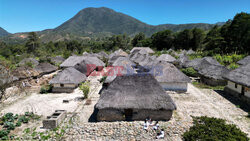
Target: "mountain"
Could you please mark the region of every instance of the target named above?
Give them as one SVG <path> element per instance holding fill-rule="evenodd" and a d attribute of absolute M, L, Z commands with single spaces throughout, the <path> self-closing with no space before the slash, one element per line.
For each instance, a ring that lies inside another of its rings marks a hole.
<path fill-rule="evenodd" d="M 10 34 L 10 33 L 7 32 L 7 31 L 0 27 L 0 38 L 2 36 L 6 36 Z"/>
<path fill-rule="evenodd" d="M 57 27 L 53 29 L 49 29 L 37 32 L 40 37 L 42 41 L 46 42 L 50 41 L 71 40 L 69 39 L 83 40 L 91 38 L 98 37 L 110 36 L 116 34 L 122 34 L 126 33 L 128 35 L 132 36 L 140 32 L 144 32 L 147 36 L 151 36 L 153 33 L 164 30 L 171 30 L 175 32 L 184 30 L 185 29 L 200 28 L 206 30 L 211 28 L 216 24 L 195 23 L 197 24 L 164 24 L 155 26 L 147 24 L 125 14 L 117 12 L 108 8 L 102 7 L 100 8 L 88 8 L 84 9 L 79 12 L 73 17 L 64 23 Z M 27 37 L 27 33 L 18 33 L 10 36 L 13 38 L 20 38 L 24 39 Z"/>

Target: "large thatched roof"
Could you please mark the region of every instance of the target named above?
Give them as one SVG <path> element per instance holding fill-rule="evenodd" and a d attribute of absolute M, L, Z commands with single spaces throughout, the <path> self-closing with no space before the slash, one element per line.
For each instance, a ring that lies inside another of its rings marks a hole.
<path fill-rule="evenodd" d="M 212 65 L 218 66 L 222 66 L 220 63 L 213 58 L 211 57 L 205 57 L 203 58 L 198 58 L 190 61 L 185 64 L 185 67 L 192 67 L 196 70 L 198 71 L 203 69 L 204 68 L 205 68 Z"/>
<path fill-rule="evenodd" d="M 55 64 L 60 64 L 64 61 L 66 60 L 64 58 L 60 56 L 55 56 L 57 57 L 50 57 L 51 62 Z"/>
<path fill-rule="evenodd" d="M 127 57 L 128 55 L 126 52 L 121 49 L 120 49 L 118 50 L 117 50 L 109 55 L 109 58 L 112 58 L 114 56 L 120 56 Z"/>
<path fill-rule="evenodd" d="M 129 57 L 130 59 L 131 60 L 136 63 L 138 64 L 146 59 L 147 59 L 147 58 L 149 55 L 147 51 L 145 50 L 136 50 L 132 52 Z"/>
<path fill-rule="evenodd" d="M 23 66 L 27 64 L 27 63 L 31 63 L 33 66 L 37 66 L 39 63 L 36 59 L 32 58 L 26 58 L 22 60 L 21 60 L 18 65 L 21 66 Z"/>
<path fill-rule="evenodd" d="M 163 54 L 161 55 L 156 59 L 163 62 L 167 62 L 172 63 L 176 61 L 176 59 L 170 55 L 168 54 Z"/>
<path fill-rule="evenodd" d="M 52 84 L 78 84 L 85 81 L 86 80 L 86 76 L 74 68 L 70 67 L 68 68 L 67 68 L 57 74 L 49 83 Z"/>
<path fill-rule="evenodd" d="M 57 70 L 57 67 L 53 65 L 52 65 L 49 63 L 41 63 L 35 67 L 35 70 L 38 71 L 39 74 L 41 75 L 53 72 Z"/>
<path fill-rule="evenodd" d="M 210 65 L 198 71 L 199 74 L 208 78 L 211 78 L 217 80 L 223 80 L 222 75 L 228 73 L 229 71 L 226 67 L 222 66 L 214 65 Z"/>
<path fill-rule="evenodd" d="M 97 104 L 96 103 L 96 108 L 101 109 L 105 109 L 109 108 L 114 109 L 140 109 L 159 110 L 163 109 L 164 110 L 173 110 L 177 109 L 175 104 L 171 98 L 164 90 L 154 77 L 151 75 L 132 75 L 130 76 L 125 76 L 117 77 L 110 85 L 107 89 L 102 91 L 101 96 Z"/>
<path fill-rule="evenodd" d="M 236 69 L 231 71 L 228 73 L 223 75 L 223 79 L 224 78 L 231 81 L 242 85 L 248 87 L 250 87 L 250 64 L 245 65 L 241 66 L 240 67 Z"/>
<path fill-rule="evenodd" d="M 108 59 L 109 57 L 109 56 L 106 52 L 102 51 L 100 52 L 95 54 L 97 58 L 98 57 L 100 59 L 104 59 L 102 58 Z"/>
<path fill-rule="evenodd" d="M 71 56 L 63 62 L 60 66 L 61 67 L 73 67 L 77 65 L 77 64 L 81 64 L 83 62 L 86 64 L 93 64 L 97 66 L 105 66 L 105 63 L 96 57 L 90 56 Z"/>
<path fill-rule="evenodd" d="M 136 65 L 126 57 L 119 57 L 113 64 L 114 68 L 111 67 L 112 68 L 106 68 L 110 71 L 110 75 L 108 75 L 105 81 L 105 83 L 109 83 L 113 81 L 117 76 L 118 75 L 131 75 L 136 73 L 134 69 L 133 70 L 133 66 Z M 116 67 L 122 67 L 120 68 L 115 68 Z"/>
<path fill-rule="evenodd" d="M 191 49 L 190 49 L 185 53 L 188 55 L 195 54 L 195 52 Z"/>
<path fill-rule="evenodd" d="M 189 83 L 191 81 L 190 78 L 183 73 L 172 64 L 165 62 L 160 62 L 156 64 L 155 64 L 152 69 L 149 73 L 153 74 L 158 82 L 184 82 Z"/>
<path fill-rule="evenodd" d="M 149 54 L 151 54 L 156 53 L 149 47 L 135 47 L 129 52 L 132 53 L 136 50 L 144 50 Z"/>
<path fill-rule="evenodd" d="M 241 65 L 245 65 L 250 64 L 250 56 L 248 56 L 243 59 L 237 62 L 237 63 Z"/>

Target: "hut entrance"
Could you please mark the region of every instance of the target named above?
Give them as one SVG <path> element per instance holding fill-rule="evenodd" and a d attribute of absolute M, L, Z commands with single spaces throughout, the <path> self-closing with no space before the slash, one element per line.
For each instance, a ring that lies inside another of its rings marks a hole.
<path fill-rule="evenodd" d="M 245 88 L 246 87 L 242 86 L 241 95 L 244 96 L 245 94 Z"/>
<path fill-rule="evenodd" d="M 127 121 L 131 121 L 132 119 L 133 113 L 133 109 L 126 109 L 124 110 L 125 116 L 125 118 Z"/>

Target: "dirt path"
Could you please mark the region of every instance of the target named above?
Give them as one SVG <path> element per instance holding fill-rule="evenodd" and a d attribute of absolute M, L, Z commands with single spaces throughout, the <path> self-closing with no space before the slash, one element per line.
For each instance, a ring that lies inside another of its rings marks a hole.
<path fill-rule="evenodd" d="M 239 108 L 228 100 L 214 91 L 213 90 L 203 89 L 202 90 L 195 87 L 191 84 L 188 85 L 188 90 L 187 94 L 178 94 L 174 93 L 170 94 L 177 106 L 177 110 L 176 114 L 182 119 L 180 120 L 192 120 L 191 116 L 204 116 L 215 117 L 219 118 L 226 119 L 229 123 L 237 125 L 241 130 L 248 134 L 249 137 L 250 133 L 250 119 L 246 117 L 248 113 Z"/>

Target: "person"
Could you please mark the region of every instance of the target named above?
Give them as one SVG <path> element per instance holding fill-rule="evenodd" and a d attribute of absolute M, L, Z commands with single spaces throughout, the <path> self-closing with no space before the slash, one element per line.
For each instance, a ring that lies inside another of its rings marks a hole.
<path fill-rule="evenodd" d="M 148 128 L 149 124 L 147 120 L 145 120 L 143 128 L 144 130 L 148 131 Z"/>
<path fill-rule="evenodd" d="M 161 131 L 159 135 L 158 134 L 156 138 L 159 139 L 163 139 L 165 135 L 164 130 L 165 129 L 161 129 Z"/>
<path fill-rule="evenodd" d="M 156 122 L 153 127 L 153 128 L 155 131 L 159 128 L 159 124 L 157 120 Z"/>

